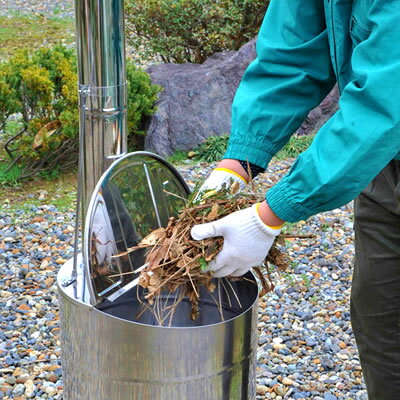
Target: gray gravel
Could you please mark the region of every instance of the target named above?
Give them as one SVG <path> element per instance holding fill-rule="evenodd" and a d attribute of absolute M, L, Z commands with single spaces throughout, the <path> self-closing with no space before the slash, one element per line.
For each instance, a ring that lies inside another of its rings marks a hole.
<path fill-rule="evenodd" d="M 58 309 L 56 288 L 54 284 L 59 266 L 72 256 L 73 220 L 74 216 L 73 212 L 61 212 L 48 203 L 49 199 L 44 198 L 41 205 L 37 206 L 28 203 L 11 211 L 12 198 L 0 207 L 0 399 L 8 399 L 45 398 L 60 399 L 62 386 L 61 375 Z"/>
<path fill-rule="evenodd" d="M 353 255 L 352 209 L 349 205 L 285 228 L 294 236 L 302 234 L 303 238 L 288 238 L 288 251 L 293 260 L 291 270 L 284 273 L 272 272 L 276 287 L 273 293 L 268 294 L 260 301 L 259 320 L 259 339 L 257 375 L 258 379 L 258 399 L 322 399 L 326 400 L 343 399 L 367 400 L 358 357 L 350 324 L 349 305 L 351 274 Z M 11 199 L 0 207 L 0 399 L 62 399 L 62 375 L 60 355 L 60 338 L 55 280 L 59 266 L 73 256 L 73 209 L 61 212 L 51 205 L 52 199 L 42 195 L 40 205 L 26 204 L 14 209 Z M 289 161 L 271 164 L 270 172 L 256 179 L 261 192 L 289 169 Z M 211 166 L 204 164 L 181 166 L 179 171 L 190 184 L 209 173 Z"/>

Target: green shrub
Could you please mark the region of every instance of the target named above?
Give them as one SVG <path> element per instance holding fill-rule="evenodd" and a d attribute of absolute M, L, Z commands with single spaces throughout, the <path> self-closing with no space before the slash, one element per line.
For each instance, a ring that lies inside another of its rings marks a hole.
<path fill-rule="evenodd" d="M 278 160 L 282 159 L 291 158 L 295 158 L 309 147 L 313 140 L 316 135 L 304 135 L 300 136 L 295 134 L 290 138 L 288 142 L 275 156 Z"/>
<path fill-rule="evenodd" d="M 213 162 L 221 160 L 227 148 L 229 136 L 227 135 L 222 135 L 220 136 L 209 136 L 204 142 L 194 149 L 195 155 L 195 159 L 202 161 L 209 162 Z"/>
<path fill-rule="evenodd" d="M 64 168 L 77 164 L 77 146 L 79 129 L 78 84 L 76 58 L 74 52 L 63 46 L 58 45 L 50 49 L 43 48 L 35 51 L 31 54 L 26 50 L 17 52 L 15 56 L 0 64 L 0 130 L 3 134 L 0 139 L 10 159 L 7 168 L 2 171 L 2 177 L 7 176 L 8 172 L 13 171 L 13 180 L 18 170 L 20 180 L 41 173 L 52 174 L 55 169 Z M 155 111 L 154 103 L 160 88 L 151 84 L 150 78 L 144 71 L 138 70 L 132 65 L 127 65 L 128 87 L 127 103 L 128 127 L 128 136 L 132 138 L 138 137 L 143 138 L 144 133 L 144 120 Z M 21 128 L 18 132 L 8 129 L 11 114 L 19 116 L 18 124 Z"/>
<path fill-rule="evenodd" d="M 16 165 L 15 165 L 10 168 L 9 169 L 7 165 L 1 165 L 0 163 L 0 185 L 16 186 L 18 183 L 21 173 L 20 168 Z"/>
<path fill-rule="evenodd" d="M 207 140 L 194 149 L 195 155 L 195 159 L 207 162 L 213 162 L 221 160 L 227 148 L 229 137 L 228 135 L 224 135 L 220 136 L 211 136 L 206 139 Z M 289 158 L 294 158 L 307 149 L 316 135 L 304 136 L 293 135 L 288 142 L 275 156 L 278 160 Z"/>
<path fill-rule="evenodd" d="M 182 150 L 177 150 L 179 151 L 174 152 L 171 156 L 167 157 L 167 161 L 172 164 L 178 164 L 182 162 L 183 161 L 188 159 L 188 154 L 187 152 Z"/>
<path fill-rule="evenodd" d="M 6 80 L 6 76 L 5 72 L 0 70 L 0 132 L 4 131 L 8 118 L 19 110 L 19 105 L 16 99 L 16 94 L 14 89 L 8 84 Z"/>
<path fill-rule="evenodd" d="M 156 110 L 155 103 L 157 99 L 157 94 L 162 90 L 161 86 L 153 85 L 149 76 L 145 71 L 136 68 L 133 63 L 127 63 L 127 80 L 128 84 L 127 93 L 128 146 L 129 150 L 142 150 L 144 147 L 144 139 L 146 132 L 146 123 L 149 116 L 153 115 Z"/>
<path fill-rule="evenodd" d="M 0 74 L 3 78 L 3 82 L 13 92 L 12 103 L 8 105 L 1 101 L 0 108 L 6 108 L 8 117 L 15 112 L 21 116 L 22 130 L 16 134 L 5 133 L 3 139 L 6 150 L 11 159 L 8 168 L 9 172 L 17 164 L 20 171 L 20 180 L 36 174 L 45 169 L 52 169 L 62 163 L 71 163 L 75 161 L 76 145 L 78 129 L 78 117 L 76 83 L 76 65 L 73 52 L 60 45 L 50 49 L 43 48 L 31 54 L 26 50 L 18 51 L 15 56 L 0 64 Z"/>
<path fill-rule="evenodd" d="M 126 8 L 128 37 L 128 42 L 140 54 L 144 57 L 161 57 L 164 62 L 173 62 L 178 63 L 189 62 L 202 63 L 208 57 L 216 52 L 228 50 L 236 50 L 256 35 L 260 26 L 268 4 L 268 0 L 130 0 L 126 0 Z"/>

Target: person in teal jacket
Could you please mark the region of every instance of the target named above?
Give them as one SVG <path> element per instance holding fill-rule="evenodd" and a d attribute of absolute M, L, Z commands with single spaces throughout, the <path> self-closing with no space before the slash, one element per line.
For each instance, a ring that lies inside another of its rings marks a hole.
<path fill-rule="evenodd" d="M 239 211 L 213 223 L 194 226 L 191 233 L 195 240 L 215 236 L 224 236 L 224 248 L 209 266 L 215 276 L 240 275 L 262 262 L 284 222 L 304 220 L 317 213 L 339 207 L 355 199 L 355 242 L 356 252 L 351 301 L 352 326 L 356 339 L 370 400 L 396 400 L 400 394 L 400 0 L 272 0 L 257 39 L 257 57 L 249 66 L 236 93 L 232 109 L 232 125 L 228 149 L 223 159 L 205 182 L 201 190 L 220 187 L 223 183 L 236 179 L 243 188 L 249 177 L 246 171 L 246 160 L 252 167 L 253 175 L 267 168 L 272 157 L 279 151 L 298 128 L 310 110 L 317 106 L 337 82 L 340 92 L 339 109 L 319 131 L 309 149 L 299 156 L 286 176 L 267 192 L 265 201 L 250 209 Z"/>

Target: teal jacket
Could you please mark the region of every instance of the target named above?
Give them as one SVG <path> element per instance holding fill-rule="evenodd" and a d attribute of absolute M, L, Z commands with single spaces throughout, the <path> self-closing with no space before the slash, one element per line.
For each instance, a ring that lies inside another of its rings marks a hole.
<path fill-rule="evenodd" d="M 265 168 L 275 153 L 279 151 L 301 124 L 310 110 L 317 106 L 337 82 L 340 92 L 339 109 L 319 131 L 309 149 L 298 157 L 289 173 L 267 193 L 266 198 L 273 211 L 282 219 L 292 222 L 305 219 L 314 214 L 344 205 L 358 195 L 379 172 L 394 158 L 400 158 L 400 0 L 272 0 L 257 39 L 257 58 L 249 66 L 236 93 L 232 110 L 232 126 L 228 149 L 223 157 L 245 160 Z"/>

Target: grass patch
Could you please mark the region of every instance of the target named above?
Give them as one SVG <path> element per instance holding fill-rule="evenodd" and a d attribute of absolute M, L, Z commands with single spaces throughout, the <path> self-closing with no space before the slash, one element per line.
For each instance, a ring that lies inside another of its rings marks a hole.
<path fill-rule="evenodd" d="M 202 143 L 194 149 L 195 157 L 196 160 L 208 162 L 213 162 L 221 160 L 228 146 L 229 135 L 221 135 L 219 136 L 210 136 Z"/>
<path fill-rule="evenodd" d="M 56 17 L 48 18 L 44 16 L 20 16 L 11 17 L 11 18 L 0 16 L 0 60 L 4 59 L 15 54 L 18 49 L 23 49 L 27 48 L 33 50 L 45 45 L 60 43 L 67 45 L 75 42 L 75 21 L 71 18 L 58 18 Z"/>
<path fill-rule="evenodd" d="M 188 158 L 187 153 L 187 152 L 179 150 L 180 151 L 177 151 L 173 154 L 167 158 L 167 161 L 172 164 L 176 164 L 180 163 Z"/>
<path fill-rule="evenodd" d="M 299 136 L 293 135 L 288 142 L 274 157 L 278 160 L 282 160 L 288 158 L 295 158 L 309 147 L 313 140 L 316 135 Z"/>
<path fill-rule="evenodd" d="M 195 159 L 202 161 L 211 162 L 218 161 L 223 157 L 228 145 L 229 135 L 223 135 L 221 136 L 211 136 L 206 139 L 206 141 L 193 150 L 196 154 Z M 275 159 L 280 160 L 288 158 L 296 158 L 301 153 L 307 149 L 314 139 L 315 135 L 305 136 L 301 136 L 293 135 L 285 146 L 275 155 Z"/>
<path fill-rule="evenodd" d="M 0 164 L 0 186 L 5 185 L 14 187 L 18 184 L 18 180 L 21 173 L 20 169 L 17 165 L 13 166 L 9 171 L 8 169 L 8 165 Z"/>
<path fill-rule="evenodd" d="M 20 185 L 11 186 L 7 185 L 0 185 L 0 211 L 28 209 L 30 205 L 41 205 L 43 204 L 56 206 L 61 212 L 74 211 L 76 198 L 77 184 L 77 170 L 68 172 L 64 173 L 51 180 L 47 178 L 38 178 Z M 40 195 L 45 190 L 47 193 L 43 199 L 39 199 Z"/>
<path fill-rule="evenodd" d="M 74 190 L 70 192 L 55 198 L 51 203 L 53 205 L 60 211 L 62 212 L 67 211 L 75 211 L 76 196 L 75 187 Z"/>

